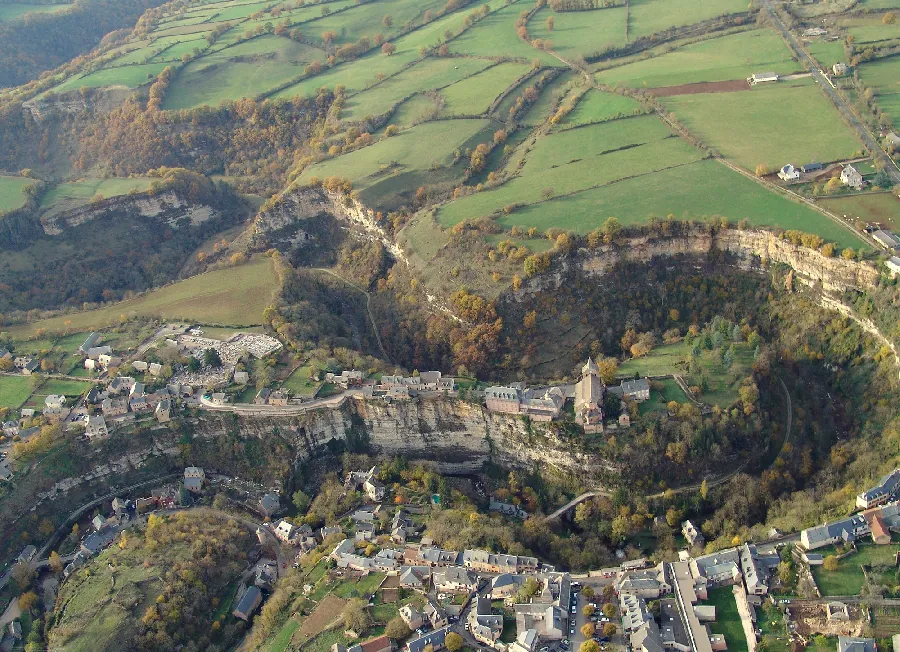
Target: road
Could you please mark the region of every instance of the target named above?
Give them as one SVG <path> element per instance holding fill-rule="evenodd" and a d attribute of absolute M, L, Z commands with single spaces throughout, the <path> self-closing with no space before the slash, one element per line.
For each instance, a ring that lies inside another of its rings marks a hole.
<path fill-rule="evenodd" d="M 326 398 L 318 399 L 298 405 L 279 406 L 275 405 L 231 404 L 216 404 L 206 397 L 201 396 L 200 403 L 202 408 L 210 411 L 229 412 L 240 414 L 259 416 L 297 416 L 312 410 L 328 407 L 339 407 L 347 398 L 363 393 L 350 390 L 337 395 Z"/>
<path fill-rule="evenodd" d="M 900 184 L 900 169 L 894 162 L 881 148 L 875 138 L 853 110 L 841 96 L 826 75 L 820 70 L 819 65 L 805 50 L 774 9 L 770 0 L 761 0 L 763 6 L 771 17 L 773 24 L 781 33 L 786 42 L 797 57 L 799 61 L 806 64 L 812 75 L 826 95 L 857 134 L 859 139 L 869 151 L 875 159 L 881 162 L 895 184 Z"/>

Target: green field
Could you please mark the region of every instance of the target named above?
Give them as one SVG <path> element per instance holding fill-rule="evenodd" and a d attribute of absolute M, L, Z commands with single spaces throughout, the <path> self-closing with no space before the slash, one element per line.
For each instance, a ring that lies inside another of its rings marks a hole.
<path fill-rule="evenodd" d="M 781 73 L 789 73 L 800 69 L 799 64 L 791 61 L 790 51 L 779 36 L 771 30 L 752 30 L 686 45 L 664 54 L 599 72 L 595 76 L 598 82 L 610 85 L 619 84 L 632 87 L 660 87 L 700 82 L 741 80 L 763 70 Z"/>
<path fill-rule="evenodd" d="M 637 112 L 642 112 L 643 108 L 640 103 L 629 97 L 592 89 L 583 95 L 579 100 L 574 110 L 566 116 L 559 124 L 560 128 L 565 128 L 609 120 L 615 118 L 631 115 Z"/>
<path fill-rule="evenodd" d="M 829 68 L 839 62 L 846 61 L 846 57 L 843 42 L 839 40 L 831 41 L 817 40 L 807 44 L 807 48 L 816 60 L 820 63 L 823 68 Z"/>
<path fill-rule="evenodd" d="M 39 389 L 40 395 L 52 395 L 54 394 L 72 397 L 80 396 L 89 390 L 93 385 L 93 383 L 68 380 L 54 379 L 50 378 Z"/>
<path fill-rule="evenodd" d="M 8 408 L 12 410 L 18 409 L 30 397 L 32 390 L 32 382 L 30 378 L 23 376 L 5 376 L 0 376 L 0 408 Z"/>
<path fill-rule="evenodd" d="M 272 261 L 267 258 L 258 258 L 244 265 L 205 273 L 147 293 L 143 296 L 96 310 L 65 315 L 10 328 L 13 336 L 24 337 L 42 328 L 52 332 L 78 330 L 95 330 L 120 321 L 120 317 L 130 315 L 190 320 L 198 323 L 227 324 L 236 326 L 259 324 L 262 319 L 262 313 L 269 303 L 277 284 Z"/>
<path fill-rule="evenodd" d="M 502 63 L 448 86 L 440 92 L 446 103 L 446 113 L 450 115 L 457 115 L 470 116 L 481 115 L 488 111 L 492 102 L 504 90 L 529 71 L 530 67 L 524 64 L 508 63 Z"/>
<path fill-rule="evenodd" d="M 536 59 L 546 66 L 561 66 L 561 62 L 548 53 L 535 49 L 520 39 L 516 31 L 515 22 L 523 10 L 531 9 L 531 4 L 523 0 L 519 0 L 494 11 L 460 36 L 450 42 L 450 52 L 458 54 L 479 56 L 515 58 L 528 62 Z M 537 20 L 533 25 L 529 22 L 529 28 L 537 28 Z M 465 14 L 472 10 L 462 10 Z M 501 4 L 496 2 L 494 9 Z M 537 37 L 536 32 L 532 37 Z"/>
<path fill-rule="evenodd" d="M 15 3 L 0 4 L 0 21 L 10 21 L 15 20 L 29 13 L 51 13 L 71 7 L 73 4 L 37 4 Z"/>
<path fill-rule="evenodd" d="M 234 100 L 244 97 L 253 97 L 270 90 L 298 76 L 305 64 L 317 60 L 324 60 L 324 52 L 282 37 L 269 35 L 244 42 L 197 59 L 184 66 L 169 89 L 163 107 L 170 110 L 191 108 L 202 105 L 217 106 L 222 100 Z"/>
<path fill-rule="evenodd" d="M 728 407 L 738 399 L 738 390 L 742 380 L 750 374 L 753 358 L 753 352 L 745 342 L 734 343 L 735 349 L 734 361 L 730 369 L 726 370 L 721 363 L 718 351 L 703 350 L 698 359 L 702 375 L 707 378 L 709 389 L 699 397 L 705 403 Z M 683 376 L 688 385 L 699 385 L 700 379 L 689 374 L 686 362 L 690 358 L 691 348 L 684 341 L 674 344 L 657 346 L 645 357 L 628 360 L 620 366 L 619 375 L 623 377 L 632 377 L 636 374 L 643 376 L 656 376 L 678 374 Z M 669 391 L 684 401 L 683 393 L 675 385 L 674 390 L 669 386 Z M 672 401 L 680 399 L 672 397 Z"/>
<path fill-rule="evenodd" d="M 858 551 L 839 561 L 839 565 L 837 571 L 826 571 L 823 566 L 816 566 L 812 568 L 815 580 L 823 596 L 854 596 L 859 594 L 865 583 L 865 577 L 860 566 L 893 566 L 895 553 L 900 549 L 899 545 L 878 545 L 857 543 Z M 833 553 L 831 549 L 828 551 L 816 551 L 826 556 Z"/>
<path fill-rule="evenodd" d="M 389 41 L 394 37 L 401 27 L 409 22 L 420 23 L 426 10 L 435 13 L 444 6 L 446 0 L 421 0 L 414 2 L 407 0 L 379 0 L 378 2 L 353 5 L 351 9 L 312 21 L 300 27 L 305 39 L 312 42 L 320 41 L 322 33 L 329 31 L 335 32 L 337 36 L 334 42 L 339 45 L 345 43 L 354 42 L 363 37 L 373 38 L 379 33 Z M 393 24 L 387 28 L 382 22 L 385 16 L 390 16 Z"/>
<path fill-rule="evenodd" d="M 56 93 L 63 93 L 84 87 L 91 88 L 122 86 L 129 88 L 136 88 L 150 82 L 156 78 L 168 64 L 164 63 L 155 63 L 151 64 L 134 65 L 103 69 L 82 76 L 78 75 L 71 78 L 51 90 Z"/>
<path fill-rule="evenodd" d="M 313 396 L 321 383 L 310 381 L 309 376 L 311 372 L 311 367 L 307 366 L 300 366 L 281 384 L 283 388 L 291 391 L 294 395 L 305 396 Z"/>
<path fill-rule="evenodd" d="M 22 177 L 0 176 L 0 215 L 4 212 L 14 210 L 21 207 L 25 202 L 26 196 L 24 192 L 25 188 L 35 181 Z"/>
<path fill-rule="evenodd" d="M 66 210 L 86 204 L 94 197 L 98 195 L 108 198 L 127 194 L 133 190 L 138 191 L 144 191 L 148 190 L 153 179 L 146 177 L 130 178 L 88 179 L 61 184 L 49 190 L 41 196 L 40 205 L 41 210 Z"/>
<path fill-rule="evenodd" d="M 630 5 L 629 36 L 631 40 L 656 33 L 674 27 L 693 24 L 722 15 L 747 12 L 747 4 L 742 0 L 706 0 L 700 3 L 693 0 L 631 0 Z"/>
<path fill-rule="evenodd" d="M 489 126 L 489 121 L 482 119 L 459 119 L 427 123 L 402 131 L 398 135 L 383 139 L 371 145 L 313 165 L 306 169 L 300 179 L 302 183 L 312 177 L 339 176 L 349 178 L 353 183 L 355 189 L 371 189 L 370 197 L 389 193 L 395 185 L 394 176 L 409 171 L 427 170 L 433 165 L 443 167 L 451 164 L 454 149 L 458 148 Z"/>
<path fill-rule="evenodd" d="M 859 75 L 864 84 L 875 92 L 877 105 L 891 117 L 895 125 L 900 125 L 900 55 L 864 63 L 859 68 Z"/>
<path fill-rule="evenodd" d="M 887 41 L 900 38 L 900 28 L 897 24 L 889 25 L 885 25 L 882 21 L 880 16 L 873 16 L 871 17 L 855 18 L 842 20 L 841 25 L 853 36 L 856 43 L 860 44 L 873 43 L 881 41 Z"/>
<path fill-rule="evenodd" d="M 428 58 L 368 89 L 348 98 L 341 115 L 342 120 L 359 120 L 367 116 L 373 116 L 385 113 L 402 99 L 414 94 L 451 85 L 485 69 L 493 63 L 488 60 L 471 58 Z M 390 122 L 397 124 L 409 124 L 408 119 L 394 115 Z M 424 100 L 430 107 L 433 103 L 430 99 L 419 96 L 408 101 Z"/>
<path fill-rule="evenodd" d="M 551 41 L 554 51 L 565 57 L 592 55 L 610 48 L 625 46 L 625 24 L 626 10 L 624 6 L 587 11 L 555 12 L 546 7 L 536 13 L 529 23 L 529 28 L 532 38 Z M 552 32 L 548 30 L 546 20 L 552 16 L 554 24 Z"/>
<path fill-rule="evenodd" d="M 900 230 L 900 199 L 893 193 L 886 192 L 882 193 L 873 193 L 859 194 L 846 197 L 820 199 L 816 202 L 824 208 L 839 216 L 844 216 L 848 218 L 868 222 L 880 223 L 890 230 Z"/>
<path fill-rule="evenodd" d="M 709 590 L 707 603 L 716 606 L 716 621 L 709 624 L 710 633 L 721 634 L 725 637 L 728 650 L 732 652 L 747 652 L 747 642 L 742 625 L 735 598 L 731 586 Z"/>
<path fill-rule="evenodd" d="M 753 91 L 686 95 L 663 98 L 663 102 L 691 132 L 733 162 L 752 172 L 761 162 L 775 171 L 788 162 L 797 165 L 812 161 L 829 162 L 850 158 L 862 148 L 817 86 L 811 83 L 801 84 L 779 82 L 775 84 L 756 86 Z"/>

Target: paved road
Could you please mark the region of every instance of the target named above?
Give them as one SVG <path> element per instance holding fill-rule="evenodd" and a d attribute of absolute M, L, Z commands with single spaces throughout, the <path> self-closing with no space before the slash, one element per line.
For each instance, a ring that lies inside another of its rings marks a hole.
<path fill-rule="evenodd" d="M 838 92 L 826 75 L 820 70 L 819 65 L 805 50 L 774 9 L 770 0 L 762 0 L 762 5 L 771 17 L 773 24 L 780 32 L 789 46 L 800 61 L 806 63 L 813 76 L 826 95 L 857 134 L 859 139 L 876 159 L 880 161 L 891 177 L 895 184 L 900 184 L 900 170 L 890 157 L 882 150 L 877 141 L 865 125 Z"/>

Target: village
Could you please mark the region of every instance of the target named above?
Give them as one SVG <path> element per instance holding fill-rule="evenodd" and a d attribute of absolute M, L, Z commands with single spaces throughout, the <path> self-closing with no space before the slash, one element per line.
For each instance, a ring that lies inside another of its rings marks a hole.
<path fill-rule="evenodd" d="M 692 521 L 684 521 L 680 528 L 686 544 L 678 559 L 651 566 L 645 558 L 625 560 L 619 566 L 577 574 L 561 571 L 535 557 L 495 553 L 484 549 L 446 550 L 425 535 L 428 509 L 440 509 L 438 500 L 428 506 L 394 503 L 377 466 L 348 472 L 343 483 L 345 493 L 358 497 L 356 508 L 317 529 L 296 518 L 279 518 L 286 506 L 278 492 L 188 466 L 179 481 L 130 499 L 118 497 L 93 517 L 74 554 L 67 555 L 62 582 L 115 542 L 124 530 L 143 524 L 149 515 L 189 510 L 225 486 L 240 487 L 242 511 L 252 517 L 260 550 L 252 558 L 230 609 L 234 618 L 251 622 L 290 564 L 297 570 L 308 556 L 320 560 L 334 582 L 359 582 L 370 577 L 376 580 L 372 594 L 389 603 L 401 595 L 422 597 L 397 603 L 397 612 L 410 633 L 398 639 L 383 635 L 348 646 L 336 645 L 333 652 L 386 652 L 400 648 L 408 652 L 458 650 L 460 646 L 503 652 L 556 652 L 624 649 L 628 652 L 755 650 L 771 625 L 761 621 L 777 613 L 789 641 L 807 644 L 813 635 L 836 636 L 837 652 L 876 652 L 875 640 L 860 635 L 867 616 L 855 599 L 783 598 L 784 567 L 788 565 L 814 584 L 811 569 L 824 563 L 821 555 L 812 551 L 837 543 L 853 546 L 869 536 L 875 545 L 888 545 L 900 530 L 900 468 L 857 497 L 858 513 L 848 518 L 807 529 L 791 537 L 772 530 L 767 540 L 704 553 L 705 537 Z M 38 564 L 35 546 L 27 546 L 18 557 L 18 564 Z M 16 636 L 12 623 L 6 635 Z M 491 510 L 502 512 L 492 499 Z"/>

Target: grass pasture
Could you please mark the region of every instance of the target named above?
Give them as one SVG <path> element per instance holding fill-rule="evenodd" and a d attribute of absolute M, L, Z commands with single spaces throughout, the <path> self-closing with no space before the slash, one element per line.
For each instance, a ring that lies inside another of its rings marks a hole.
<path fill-rule="evenodd" d="M 168 91 L 164 104 L 165 109 L 184 109 L 204 105 L 216 106 L 224 100 L 234 100 L 244 97 L 255 97 L 292 79 L 302 72 L 303 65 L 312 61 L 324 59 L 324 52 L 282 37 L 267 35 L 205 56 L 188 63 L 179 73 Z"/>
<path fill-rule="evenodd" d="M 486 113 L 494 99 L 504 90 L 529 71 L 529 66 L 515 63 L 501 63 L 453 84 L 443 89 L 441 93 L 446 102 L 445 111 L 448 115 L 474 116 Z"/>
<path fill-rule="evenodd" d="M 698 23 L 721 15 L 738 13 L 747 11 L 747 4 L 741 0 L 710 0 L 702 2 L 691 0 L 633 0 L 630 4 L 629 39 L 634 39 L 653 34 L 670 28 Z"/>
<path fill-rule="evenodd" d="M 731 161 L 752 172 L 760 162 L 772 169 L 778 169 L 786 163 L 792 162 L 796 165 L 811 161 L 831 162 L 852 157 L 861 147 L 817 86 L 811 83 L 780 83 L 769 85 L 761 85 L 748 92 L 698 94 L 667 97 L 662 101 L 691 132 Z"/>
<path fill-rule="evenodd" d="M 24 192 L 25 188 L 35 182 L 27 178 L 21 177 L 4 176 L 0 175 L 0 215 L 4 212 L 14 210 L 21 207 L 25 202 L 26 196 Z"/>
<path fill-rule="evenodd" d="M 515 22 L 523 10 L 530 9 L 531 5 L 523 0 L 518 0 L 492 12 L 458 37 L 450 41 L 450 51 L 456 54 L 491 57 L 512 57 L 527 62 L 537 59 L 544 65 L 557 67 L 562 65 L 560 61 L 547 53 L 533 48 L 519 38 L 516 31 Z M 528 25 L 533 30 L 540 29 L 536 18 Z M 471 9 L 463 9 L 462 14 L 470 13 Z M 538 33 L 534 32 L 531 37 L 538 38 Z"/>
<path fill-rule="evenodd" d="M 818 234 L 842 247 L 868 247 L 863 240 L 816 211 L 772 192 L 714 161 L 704 160 L 562 197 L 558 197 L 534 206 L 527 206 L 497 220 L 504 226 L 535 227 L 542 231 L 555 226 L 586 233 L 598 227 L 610 216 L 615 216 L 624 224 L 643 224 L 652 216 L 664 217 L 671 213 L 678 219 L 703 220 L 716 215 L 724 216 L 734 223 L 745 218 L 754 226 L 773 226 L 786 229 L 796 229 Z"/>
<path fill-rule="evenodd" d="M 625 7 L 614 7 L 587 11 L 555 12 L 546 7 L 536 13 L 529 23 L 529 30 L 532 38 L 551 41 L 554 51 L 565 57 L 586 56 L 600 52 L 606 49 L 625 45 L 625 31 L 626 11 Z M 553 16 L 554 26 L 552 32 L 547 29 L 546 20 Z"/>
<path fill-rule="evenodd" d="M 598 82 L 610 85 L 619 84 L 635 88 L 646 87 L 652 88 L 700 82 L 742 80 L 763 69 L 781 73 L 788 73 L 800 69 L 799 64 L 792 61 L 790 51 L 778 35 L 770 30 L 752 30 L 706 40 L 676 48 L 667 53 L 602 71 L 595 76 Z"/>
<path fill-rule="evenodd" d="M 816 40 L 807 44 L 807 49 L 823 68 L 829 68 L 835 64 L 846 60 L 845 52 L 843 42 L 839 40 L 832 41 Z"/>
<path fill-rule="evenodd" d="M 149 177 L 130 178 L 88 179 L 61 184 L 49 190 L 41 196 L 40 205 L 41 210 L 68 210 L 86 204 L 94 197 L 98 195 L 108 198 L 127 194 L 132 191 L 143 191 L 148 190 L 152 181 Z"/>
<path fill-rule="evenodd" d="M 32 391 L 32 382 L 30 378 L 23 376 L 0 376 L 0 408 L 8 408 L 11 410 L 16 410 L 27 401 Z"/>
<path fill-rule="evenodd" d="M 321 36 L 324 32 L 333 31 L 337 36 L 334 42 L 339 45 L 356 41 L 363 37 L 373 38 L 379 33 L 388 40 L 393 39 L 401 27 L 409 23 L 420 23 L 425 12 L 430 11 L 434 14 L 444 6 L 445 0 L 379 0 L 378 2 L 353 5 L 351 9 L 313 20 L 299 27 L 305 39 L 311 42 L 321 41 Z M 390 26 L 385 26 L 382 21 L 386 15 L 392 19 Z"/>
<path fill-rule="evenodd" d="M 79 330 L 97 330 L 120 321 L 120 315 L 132 315 L 173 319 L 182 319 L 199 323 L 226 324 L 237 326 L 258 324 L 277 284 L 272 261 L 267 258 L 257 258 L 244 265 L 205 273 L 149 292 L 142 296 L 95 310 L 65 315 L 9 328 L 12 336 L 23 337 L 42 328 L 52 332 Z"/>
<path fill-rule="evenodd" d="M 16 20 L 28 14 L 35 13 L 54 13 L 58 11 L 66 9 L 74 5 L 65 3 L 61 4 L 38 4 L 16 3 L 7 3 L 5 4 L 0 4 L 0 21 L 11 21 Z"/>
<path fill-rule="evenodd" d="M 859 75 L 864 84 L 875 92 L 877 105 L 891 117 L 895 124 L 900 124 L 900 55 L 864 63 L 859 68 Z"/>
<path fill-rule="evenodd" d="M 121 86 L 133 89 L 148 83 L 155 79 L 168 64 L 161 62 L 156 63 L 133 65 L 101 69 L 85 75 L 76 75 L 51 90 L 56 93 L 63 93 L 85 87 L 92 88 Z"/>
<path fill-rule="evenodd" d="M 839 216 L 845 216 L 863 221 L 880 223 L 892 230 L 900 230 L 900 199 L 893 193 L 885 192 L 883 193 L 874 193 L 858 194 L 845 197 L 819 199 L 818 203 L 824 208 Z"/>
<path fill-rule="evenodd" d="M 367 116 L 379 115 L 386 112 L 400 100 L 415 94 L 452 85 L 480 72 L 492 64 L 489 60 L 470 58 L 428 58 L 366 90 L 349 97 L 346 102 L 341 115 L 342 119 L 359 120 Z M 400 124 L 409 124 L 403 122 L 391 121 Z M 431 100 L 424 98 L 430 104 Z"/>
<path fill-rule="evenodd" d="M 599 122 L 619 117 L 631 115 L 637 112 L 642 112 L 643 108 L 639 102 L 629 97 L 593 89 L 583 95 L 576 105 L 574 110 L 570 113 L 559 123 L 561 128 L 566 128 Z"/>
<path fill-rule="evenodd" d="M 490 125 L 487 119 L 461 119 L 426 123 L 407 129 L 392 137 L 383 139 L 374 144 L 316 164 L 306 169 L 300 179 L 301 183 L 312 177 L 342 176 L 349 178 L 356 189 L 372 189 L 370 196 L 389 195 L 396 184 L 390 183 L 392 176 L 407 172 L 426 171 L 433 166 L 446 169 L 452 162 L 454 149 L 459 148 Z"/>

